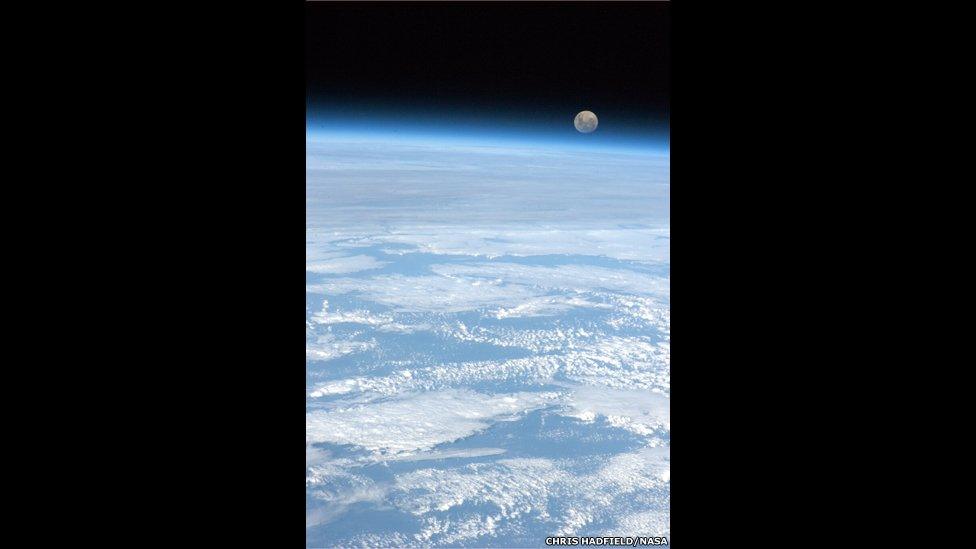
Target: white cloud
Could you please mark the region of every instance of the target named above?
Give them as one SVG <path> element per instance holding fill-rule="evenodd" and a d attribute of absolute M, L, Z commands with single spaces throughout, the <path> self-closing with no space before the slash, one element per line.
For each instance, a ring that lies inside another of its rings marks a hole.
<path fill-rule="evenodd" d="M 567 399 L 566 415 L 588 421 L 601 417 L 605 418 L 611 425 L 625 429 L 642 436 L 651 436 L 660 428 L 670 432 L 670 398 L 661 394 L 650 391 L 637 391 L 594 386 L 577 387 Z"/>
<path fill-rule="evenodd" d="M 329 526 L 311 531 L 312 539 L 333 546 L 423 546 L 496 545 L 534 533 L 669 535 L 670 478 L 670 290 L 669 168 L 667 155 L 583 154 L 574 151 L 335 142 L 307 147 L 306 208 L 306 266 L 313 283 L 306 286 L 307 297 L 343 295 L 356 305 L 338 309 L 326 303 L 318 313 L 306 312 L 306 352 L 308 360 L 324 360 L 372 350 L 369 363 L 349 374 L 319 366 L 307 373 L 306 441 L 354 446 L 342 458 L 306 445 L 307 526 L 327 525 L 351 508 L 397 509 L 415 521 L 396 533 L 367 527 L 339 540 Z M 584 455 L 550 459 L 515 430 L 487 431 L 494 425 L 543 408 L 542 419 L 565 415 L 593 424 L 572 426 L 600 440 L 600 426 L 610 424 L 629 431 L 631 443 L 647 444 L 640 450 L 599 455 L 600 445 L 588 446 Z M 450 442 L 483 432 L 496 448 L 464 448 Z M 394 263 L 410 268 L 406 275 L 375 271 Z M 483 360 L 465 361 L 458 350 L 476 349 Z M 474 391 L 472 387 L 505 387 L 506 395 Z M 513 392 L 539 389 L 556 386 L 558 393 Z M 415 347 L 405 335 L 424 330 Z M 432 260 L 436 262 L 425 275 L 415 271 Z M 408 256 L 404 254 L 437 254 L 439 258 Z M 554 255 L 570 256 L 560 265 Z"/>
<path fill-rule="evenodd" d="M 399 312 L 422 312 L 453 313 L 481 309 L 492 309 L 495 317 L 552 315 L 578 307 L 609 308 L 611 297 L 592 299 L 608 291 L 630 293 L 633 305 L 623 308 L 632 316 L 641 312 L 639 308 L 653 303 L 636 296 L 653 296 L 666 300 L 670 297 L 670 279 L 629 270 L 580 265 L 566 265 L 551 267 L 485 263 L 472 265 L 435 265 L 430 268 L 435 275 L 407 276 L 397 274 L 376 276 L 369 278 L 340 278 L 306 285 L 306 292 L 327 295 L 353 294 Z M 575 292 L 569 295 L 552 295 L 552 291 Z M 325 321 L 330 317 L 324 312 L 320 321 Z M 373 320 L 361 318 L 365 323 Z"/>
<path fill-rule="evenodd" d="M 482 279 L 500 280 L 505 282 L 565 291 L 592 291 L 607 290 L 638 295 L 658 295 L 667 297 L 670 292 L 670 278 L 655 276 L 621 268 L 610 268 L 587 265 L 534 266 L 511 263 L 480 263 L 478 264 L 444 264 L 431 266 L 431 270 L 441 275 Z"/>
<path fill-rule="evenodd" d="M 560 535 L 580 534 L 586 526 L 597 521 L 615 520 L 614 532 L 623 524 L 652 527 L 649 531 L 632 530 L 626 534 L 667 535 L 669 531 L 661 532 L 658 527 L 669 522 L 668 502 L 655 502 L 653 508 L 640 510 L 639 503 L 630 504 L 638 494 L 647 503 L 648 496 L 669 488 L 670 466 L 670 451 L 668 447 L 651 447 L 614 456 L 592 472 L 582 473 L 578 470 L 580 460 L 569 458 L 558 460 L 539 458 L 500 459 L 489 463 L 474 463 L 449 469 L 428 468 L 397 475 L 389 494 L 389 502 L 400 510 L 421 518 L 424 527 L 416 540 L 425 544 L 443 545 L 464 539 L 522 531 L 527 523 L 535 522 Z M 472 506 L 485 510 L 479 513 L 463 511 Z M 622 510 L 625 514 L 622 520 L 616 520 Z"/>
<path fill-rule="evenodd" d="M 638 533 L 643 536 L 663 536 L 668 537 L 670 542 L 670 510 L 653 510 L 629 514 L 622 517 L 614 527 L 612 532 L 608 532 L 603 535 L 612 535 L 629 536 Z"/>
<path fill-rule="evenodd" d="M 400 312 L 426 312 L 453 313 L 492 307 L 501 307 L 536 297 L 539 292 L 523 286 L 504 285 L 493 281 L 466 280 L 458 277 L 436 276 L 405 276 L 397 274 L 377 276 L 369 279 L 349 278 L 340 278 L 306 286 L 306 292 L 317 294 L 334 295 L 352 293 L 379 304 L 393 308 Z"/>
<path fill-rule="evenodd" d="M 551 381 L 560 366 L 557 358 L 544 356 L 502 361 L 485 361 L 448 364 L 408 370 L 401 370 L 386 376 L 369 377 L 365 376 L 329 381 L 315 387 L 309 394 L 312 399 L 355 392 L 374 393 L 381 395 L 395 395 L 400 393 L 418 391 L 434 391 L 464 386 L 485 381 L 500 382 L 504 381 L 539 384 Z"/>
<path fill-rule="evenodd" d="M 395 453 L 429 449 L 439 444 L 466 437 L 487 427 L 493 422 L 509 416 L 540 408 L 552 401 L 556 395 L 549 393 L 525 393 L 488 395 L 467 390 L 449 390 L 439 392 L 399 395 L 394 399 L 325 410 L 315 410 L 306 414 L 306 435 L 310 441 L 355 445 L 377 453 Z"/>
<path fill-rule="evenodd" d="M 372 481 L 367 481 L 364 486 L 349 487 L 337 493 L 319 492 L 313 494 L 319 499 L 323 501 L 325 505 L 306 509 L 306 528 L 328 523 L 333 521 L 346 512 L 351 505 L 366 502 L 377 504 L 383 501 L 388 492 L 388 487 L 375 485 Z"/>
<path fill-rule="evenodd" d="M 403 511 L 416 515 L 423 515 L 433 512 L 443 512 L 467 503 L 483 504 L 489 503 L 499 508 L 501 517 L 510 517 L 534 511 L 543 512 L 548 506 L 551 486 L 567 479 L 568 475 L 557 467 L 555 463 L 546 459 L 503 459 L 493 463 L 474 463 L 459 469 L 424 469 L 396 476 L 396 494 L 393 499 L 395 505 Z"/>
<path fill-rule="evenodd" d="M 574 308 L 590 308 L 611 309 L 610 305 L 591 301 L 577 296 L 548 296 L 529 299 L 525 302 L 510 308 L 500 308 L 493 313 L 494 317 L 498 319 L 517 317 L 553 316 L 564 313 Z"/>
<path fill-rule="evenodd" d="M 382 262 L 371 256 L 361 255 L 344 257 L 337 257 L 325 259 L 311 260 L 306 256 L 306 271 L 309 272 L 323 274 L 343 274 L 376 269 L 381 268 L 389 264 L 388 262 Z"/>
<path fill-rule="evenodd" d="M 506 450 L 498 448 L 465 448 L 460 449 L 424 452 L 410 454 L 410 453 L 398 455 L 390 459 L 397 461 L 418 461 L 435 460 L 455 458 L 466 458 L 483 457 L 504 454 Z"/>
<path fill-rule="evenodd" d="M 306 148 L 306 226 L 309 231 L 339 240 L 358 231 L 364 236 L 377 238 L 371 243 L 402 243 L 430 253 L 503 254 L 578 253 L 643 260 L 662 255 L 657 236 L 669 226 L 669 155 L 543 149 L 531 151 L 510 147 L 480 148 L 397 142 L 375 143 L 330 142 L 327 146 Z M 363 242 L 348 241 L 342 245 L 358 245 Z"/>
<path fill-rule="evenodd" d="M 398 244 L 407 248 L 390 248 L 383 251 L 391 254 L 413 252 L 440 255 L 457 255 L 492 258 L 508 256 L 523 257 L 558 254 L 592 256 L 649 263 L 666 263 L 670 261 L 670 244 L 669 229 L 665 226 L 653 226 L 637 229 L 607 228 L 603 226 L 582 229 L 579 224 L 554 225 L 545 229 L 527 224 L 521 226 L 504 225 L 473 228 L 469 225 L 433 226 L 420 226 L 400 225 L 390 231 L 363 233 L 337 244 L 339 248 Z"/>
<path fill-rule="evenodd" d="M 378 314 L 367 310 L 355 310 L 347 311 L 335 310 L 329 311 L 329 301 L 325 300 L 321 310 L 312 315 L 309 321 L 314 324 L 320 325 L 349 324 L 361 324 L 385 332 L 411 333 L 430 329 L 430 326 L 422 323 L 416 323 L 406 324 L 396 321 L 393 314 L 385 313 Z"/>
<path fill-rule="evenodd" d="M 354 341 L 338 340 L 330 334 L 323 334 L 311 340 L 306 339 L 306 360 L 327 361 L 350 354 L 370 350 L 376 346 L 376 342 L 372 340 L 368 341 Z"/>
<path fill-rule="evenodd" d="M 309 395 L 312 399 L 352 393 L 374 393 L 380 395 L 394 395 L 405 392 L 441 390 L 485 382 L 539 385 L 553 382 L 561 377 L 590 387 L 593 395 L 610 388 L 626 390 L 620 395 L 643 395 L 655 391 L 666 394 L 670 392 L 670 363 L 669 346 L 665 343 L 651 343 L 646 338 L 610 336 L 597 337 L 581 336 L 577 330 L 559 330 L 505 341 L 505 334 L 490 337 L 474 335 L 460 322 L 459 327 L 447 333 L 463 340 L 523 347 L 544 352 L 566 349 L 565 354 L 543 354 L 499 361 L 479 361 L 441 364 L 436 366 L 400 370 L 384 376 L 362 376 L 327 381 L 312 388 Z"/>
<path fill-rule="evenodd" d="M 613 336 L 598 339 L 587 345 L 577 347 L 565 355 L 565 376 L 569 379 L 589 385 L 599 385 L 616 388 L 643 389 L 655 389 L 670 393 L 670 345 L 669 341 L 659 342 L 651 342 L 649 338 Z"/>

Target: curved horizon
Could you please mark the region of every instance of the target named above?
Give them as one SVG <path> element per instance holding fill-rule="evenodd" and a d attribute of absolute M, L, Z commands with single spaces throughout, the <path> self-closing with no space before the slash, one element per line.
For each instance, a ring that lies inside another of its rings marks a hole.
<path fill-rule="evenodd" d="M 471 144 L 502 144 L 506 145 L 555 146 L 591 150 L 624 150 L 670 154 L 669 125 L 658 121 L 643 120 L 628 113 L 594 111 L 600 118 L 600 125 L 596 131 L 586 134 L 577 132 L 572 121 L 579 111 L 562 113 L 550 111 L 538 112 L 529 114 L 509 111 L 487 115 L 468 111 L 397 110 L 392 107 L 366 110 L 338 109 L 308 108 L 306 114 L 306 138 L 326 136 L 385 137 L 394 136 L 399 139 L 447 141 Z"/>

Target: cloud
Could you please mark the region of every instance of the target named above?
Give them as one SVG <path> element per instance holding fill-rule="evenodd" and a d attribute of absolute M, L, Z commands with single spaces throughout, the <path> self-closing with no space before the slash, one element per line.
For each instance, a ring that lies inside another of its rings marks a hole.
<path fill-rule="evenodd" d="M 306 255 L 306 271 L 321 274 L 341 274 L 357 272 L 382 268 L 390 263 L 382 262 L 371 256 L 361 255 L 356 256 L 340 257 L 326 259 L 312 260 L 310 261 Z"/>
<path fill-rule="evenodd" d="M 565 414 L 588 422 L 600 417 L 604 418 L 613 426 L 625 429 L 642 436 L 652 436 L 659 430 L 670 431 L 670 398 L 661 394 L 650 391 L 637 391 L 594 386 L 582 386 L 577 388 L 566 398 L 567 406 Z"/>
<path fill-rule="evenodd" d="M 308 538 L 316 546 L 518 546 L 554 533 L 668 535 L 670 511 L 670 275 L 669 171 L 667 155 L 579 154 L 572 151 L 335 142 L 307 147 L 306 210 L 306 352 L 308 360 L 329 360 L 360 352 L 359 360 L 308 367 L 306 392 L 306 498 Z M 363 524 L 336 525 L 350 509 L 365 513 Z M 312 301 L 325 298 L 348 305 L 325 304 L 315 313 Z M 388 524 L 371 521 L 387 518 L 392 510 L 398 518 Z M 577 455 L 570 447 L 577 442 L 587 446 Z"/>
<path fill-rule="evenodd" d="M 306 435 L 310 441 L 355 445 L 376 453 L 398 453 L 429 449 L 439 444 L 454 441 L 482 430 L 504 417 L 519 414 L 546 406 L 557 396 L 552 393 L 524 393 L 489 395 L 468 390 L 448 390 L 436 392 L 400 395 L 390 400 L 308 412 L 306 416 Z"/>
<path fill-rule="evenodd" d="M 401 247 L 384 250 L 389 254 L 418 253 L 494 258 L 510 256 L 526 257 L 559 254 L 564 255 L 600 257 L 653 264 L 670 262 L 670 233 L 666 225 L 627 229 L 598 226 L 587 228 L 578 223 L 567 223 L 541 229 L 533 224 L 488 226 L 473 229 L 470 225 L 418 226 L 403 224 L 385 233 L 355 233 L 352 239 L 336 244 L 341 247 L 396 245 Z"/>
<path fill-rule="evenodd" d="M 532 336 L 505 340 L 505 333 L 497 336 L 474 335 L 460 322 L 459 327 L 446 333 L 462 340 L 502 345 L 520 346 L 537 351 L 551 353 L 498 361 L 480 361 L 448 363 L 414 369 L 402 369 L 384 376 L 359 376 L 328 381 L 311 388 L 309 397 L 318 398 L 355 393 L 373 393 L 381 395 L 394 395 L 405 392 L 434 391 L 488 382 L 540 385 L 560 380 L 575 381 L 591 387 L 591 393 L 598 394 L 606 388 L 643 390 L 633 394 L 642 395 L 655 390 L 660 393 L 670 393 L 670 362 L 669 347 L 664 343 L 653 343 L 642 337 L 600 336 L 581 335 L 575 330 L 556 330 Z M 552 353 L 567 348 L 564 354 Z"/>
<path fill-rule="evenodd" d="M 636 532 L 643 536 L 663 536 L 668 537 L 670 543 L 670 514 L 669 509 L 665 510 L 656 510 L 634 513 L 623 516 L 614 527 L 615 535 L 626 536 L 634 535 Z M 613 533 L 608 533 L 604 535 L 614 535 Z"/>
<path fill-rule="evenodd" d="M 383 332 L 410 333 L 431 329 L 427 324 L 405 324 L 396 321 L 393 314 L 385 313 L 381 314 L 373 313 L 368 310 L 355 310 L 345 311 L 335 310 L 329 311 L 329 301 L 325 300 L 321 311 L 317 312 L 310 317 L 309 321 L 314 324 L 328 326 L 338 324 L 358 324 L 368 326 Z"/>
<path fill-rule="evenodd" d="M 655 261 L 667 256 L 667 243 L 657 239 L 669 226 L 670 183 L 669 156 L 660 154 L 639 154 L 548 149 L 531 151 L 505 147 L 487 148 L 395 143 L 335 143 L 306 150 L 306 229 L 346 245 L 405 244 L 423 252 L 488 256 L 570 253 Z M 362 239 L 349 241 L 359 231 Z"/>
<path fill-rule="evenodd" d="M 492 313 L 495 318 L 500 319 L 519 317 L 553 316 L 565 313 L 575 308 L 611 309 L 610 305 L 591 301 L 577 296 L 547 296 L 529 299 L 525 302 L 510 308 L 500 308 Z"/>
<path fill-rule="evenodd" d="M 323 334 L 311 340 L 306 339 L 306 360 L 321 361 L 328 361 L 343 356 L 372 349 L 376 346 L 376 342 L 372 340 L 368 341 L 352 341 L 338 340 L 330 334 Z"/>
<path fill-rule="evenodd" d="M 395 480 L 396 493 L 392 497 L 394 505 L 406 512 L 416 515 L 447 511 L 465 504 L 490 504 L 498 508 L 502 517 L 517 516 L 524 513 L 547 508 L 551 488 L 556 484 L 568 479 L 568 474 L 549 459 L 523 459 L 502 459 L 494 463 L 478 463 L 455 469 L 424 469 L 397 476 Z"/>
<path fill-rule="evenodd" d="M 540 293 L 525 286 L 503 285 L 497 281 L 465 280 L 457 277 L 439 276 L 405 276 L 397 274 L 376 276 L 368 279 L 352 278 L 340 278 L 306 286 L 306 292 L 318 294 L 335 295 L 352 293 L 376 303 L 393 308 L 399 312 L 423 312 L 454 313 L 492 307 L 501 307 L 535 297 Z"/>
<path fill-rule="evenodd" d="M 554 267 L 531 266 L 506 263 L 485 263 L 481 264 L 444 264 L 430 266 L 435 275 L 407 276 L 396 274 L 375 276 L 370 278 L 339 278 L 306 285 L 306 292 L 327 295 L 352 294 L 400 312 L 422 312 L 453 313 L 481 309 L 494 309 L 494 317 L 552 315 L 579 307 L 610 308 L 605 301 L 596 300 L 580 293 L 623 292 L 634 296 L 653 296 L 668 301 L 670 294 L 670 278 L 628 270 L 581 265 L 565 265 Z M 553 295 L 554 291 L 577 293 Z"/>
<path fill-rule="evenodd" d="M 580 534 L 586 526 L 598 522 L 612 521 L 615 532 L 620 523 L 641 527 L 647 525 L 651 531 L 632 530 L 626 535 L 664 535 L 657 526 L 669 523 L 669 503 L 658 496 L 669 492 L 670 466 L 670 451 L 668 447 L 652 447 L 613 456 L 597 469 L 580 469 L 580 459 L 513 458 L 449 468 L 427 468 L 396 475 L 387 500 L 397 509 L 420 518 L 424 526 L 414 543 L 442 545 L 483 536 L 525 531 L 527 524 L 544 525 L 551 532 L 566 535 Z"/>
<path fill-rule="evenodd" d="M 384 486 L 371 485 L 367 486 L 354 487 L 326 499 L 326 505 L 306 508 L 306 528 L 327 524 L 333 521 L 345 513 L 351 505 L 365 502 L 377 504 L 381 503 L 387 494 L 388 488 Z"/>
<path fill-rule="evenodd" d="M 504 454 L 506 450 L 498 448 L 468 448 L 466 449 L 460 449 L 424 452 L 413 454 L 404 454 L 391 458 L 397 461 L 419 461 L 434 460 L 456 458 L 466 458 L 483 457 Z"/>
<path fill-rule="evenodd" d="M 587 265 L 536 266 L 511 263 L 479 263 L 477 264 L 444 264 L 431 266 L 431 271 L 445 276 L 500 280 L 509 283 L 566 291 L 592 291 L 607 290 L 617 292 L 624 292 L 635 295 L 656 295 L 666 297 L 670 294 L 670 278 L 650 275 L 623 268 L 610 268 Z"/>
<path fill-rule="evenodd" d="M 489 381 L 494 382 L 517 382 L 525 384 L 539 384 L 551 381 L 560 365 L 554 357 L 531 357 L 523 359 L 513 359 L 505 361 L 485 361 L 449 364 L 406 370 L 400 370 L 387 376 L 359 377 L 330 381 L 317 386 L 309 393 L 309 397 L 316 398 L 358 392 L 385 395 L 394 395 L 407 392 L 424 391 L 436 391 Z"/>

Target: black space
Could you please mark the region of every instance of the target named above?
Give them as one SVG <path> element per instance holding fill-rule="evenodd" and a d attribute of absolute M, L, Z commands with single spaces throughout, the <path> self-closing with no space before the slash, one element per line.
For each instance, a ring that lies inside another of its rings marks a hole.
<path fill-rule="evenodd" d="M 670 88 L 670 2 L 605 2 L 581 3 L 521 2 L 467 2 L 447 4 L 440 2 L 306 2 L 305 69 L 309 104 L 336 107 L 367 104 L 383 106 L 483 110 L 543 111 L 611 110 L 661 122 L 667 122 Z"/>

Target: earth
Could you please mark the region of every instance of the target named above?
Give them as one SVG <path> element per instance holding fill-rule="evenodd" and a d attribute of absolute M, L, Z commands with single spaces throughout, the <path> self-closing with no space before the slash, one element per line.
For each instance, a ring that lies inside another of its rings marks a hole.
<path fill-rule="evenodd" d="M 306 541 L 307 547 L 361 546 L 544 547 L 549 536 L 665 536 L 670 539 L 670 197 L 669 152 L 650 149 L 589 149 L 561 144 L 483 144 L 381 135 L 360 138 L 322 133 L 309 138 L 306 145 Z"/>

